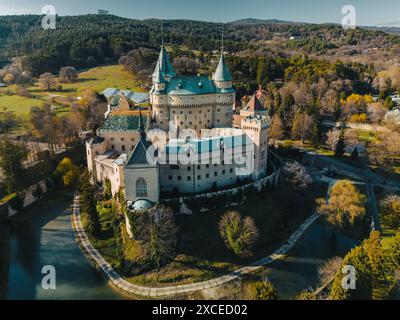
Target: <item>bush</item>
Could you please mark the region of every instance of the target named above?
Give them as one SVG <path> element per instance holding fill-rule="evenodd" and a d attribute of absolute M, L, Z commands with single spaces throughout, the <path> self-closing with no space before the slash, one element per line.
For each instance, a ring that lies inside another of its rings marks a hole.
<path fill-rule="evenodd" d="M 383 224 L 384 224 L 390 228 L 395 229 L 400 229 L 400 196 L 390 196 L 381 201 L 381 217 Z"/>
<path fill-rule="evenodd" d="M 274 287 L 271 282 L 267 281 L 266 282 L 262 281 L 258 281 L 253 283 L 250 285 L 250 296 L 252 300 L 278 300 L 279 296 L 277 291 Z"/>
<path fill-rule="evenodd" d="M 258 230 L 252 218 L 246 217 L 242 219 L 239 213 L 234 211 L 229 211 L 222 216 L 219 225 L 219 231 L 222 238 L 225 242 L 227 248 L 233 251 L 238 257 L 244 258 L 251 257 L 253 254 L 252 250 L 254 245 L 257 240 L 258 236 Z"/>

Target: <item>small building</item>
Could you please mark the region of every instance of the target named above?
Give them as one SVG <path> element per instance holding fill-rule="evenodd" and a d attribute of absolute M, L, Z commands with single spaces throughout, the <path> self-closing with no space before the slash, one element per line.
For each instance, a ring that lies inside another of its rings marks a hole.
<path fill-rule="evenodd" d="M 386 113 L 385 117 L 385 121 L 389 122 L 393 122 L 400 125 L 400 109 L 396 108 Z"/>

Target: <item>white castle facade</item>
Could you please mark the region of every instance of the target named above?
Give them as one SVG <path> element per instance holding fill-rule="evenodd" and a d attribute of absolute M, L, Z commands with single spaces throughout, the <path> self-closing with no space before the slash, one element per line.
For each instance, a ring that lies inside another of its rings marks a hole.
<path fill-rule="evenodd" d="M 268 133 L 269 120 L 254 97 L 240 115 L 239 124 L 233 127 L 233 112 L 235 101 L 235 94 L 232 77 L 222 53 L 217 68 L 212 77 L 204 76 L 180 76 L 176 74 L 169 59 L 166 49 L 162 46 L 156 68 L 152 77 L 153 86 L 150 92 L 150 107 L 147 111 L 132 109 L 124 96 L 119 97 L 115 103 L 110 104 L 103 127 L 97 132 L 97 136 L 89 140 L 86 144 L 88 168 L 99 182 L 110 180 L 113 194 L 123 190 L 126 200 L 137 209 L 144 209 L 160 201 L 160 196 L 193 195 L 232 187 L 246 180 L 257 181 L 267 175 Z"/>

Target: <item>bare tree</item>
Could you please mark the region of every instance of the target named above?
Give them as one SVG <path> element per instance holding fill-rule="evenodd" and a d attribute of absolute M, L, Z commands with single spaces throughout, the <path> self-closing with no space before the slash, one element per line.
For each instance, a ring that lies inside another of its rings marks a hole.
<path fill-rule="evenodd" d="M 341 131 L 335 128 L 335 129 L 330 130 L 327 134 L 326 144 L 330 147 L 332 151 L 335 151 L 338 143 L 340 139 L 341 135 Z"/>
<path fill-rule="evenodd" d="M 304 143 L 306 139 L 309 139 L 311 135 L 314 123 L 314 122 L 313 118 L 309 115 L 305 113 L 299 113 L 295 118 L 293 123 L 292 130 L 292 138 L 297 139 L 301 139 L 301 142 Z"/>
<path fill-rule="evenodd" d="M 41 88 L 47 91 L 49 91 L 55 87 L 57 83 L 55 77 L 50 73 L 45 73 L 41 75 L 39 79 L 39 83 Z"/>
<path fill-rule="evenodd" d="M 62 69 L 61 67 L 59 74 L 59 78 L 60 82 L 66 83 L 70 82 L 68 83 L 76 82 L 78 79 L 78 74 L 77 70 L 73 67 L 63 67 Z"/>

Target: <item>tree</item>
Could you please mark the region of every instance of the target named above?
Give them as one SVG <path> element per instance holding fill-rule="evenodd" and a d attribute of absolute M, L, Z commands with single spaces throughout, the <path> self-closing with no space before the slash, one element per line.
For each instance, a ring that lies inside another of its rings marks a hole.
<path fill-rule="evenodd" d="M 304 143 L 306 139 L 310 139 L 313 127 L 313 123 L 314 121 L 312 117 L 305 113 L 299 113 L 295 118 L 293 123 L 292 130 L 292 138 L 295 139 L 301 139 L 301 142 Z"/>
<path fill-rule="evenodd" d="M 7 139 L 0 142 L 0 167 L 2 170 L 4 176 L 3 181 L 5 187 L 8 193 L 12 193 L 19 190 L 23 184 L 23 179 L 24 173 L 23 162 L 26 157 L 27 153 L 27 149 L 25 145 L 21 143 L 16 143 L 11 141 Z"/>
<path fill-rule="evenodd" d="M 250 285 L 251 299 L 254 300 L 277 300 L 279 299 L 279 295 L 277 291 L 271 282 L 267 281 L 258 281 L 256 282 L 255 282 Z"/>
<path fill-rule="evenodd" d="M 318 298 L 316 294 L 308 290 L 303 290 L 296 298 L 296 300 L 314 300 L 312 301 L 318 300 Z"/>
<path fill-rule="evenodd" d="M 365 196 L 361 194 L 350 180 L 340 180 L 334 184 L 329 193 L 329 199 L 327 203 L 324 198 L 318 200 L 319 205 L 318 210 L 325 215 L 326 219 L 335 226 L 342 228 L 353 226 L 358 221 L 362 221 L 365 217 L 366 213 L 365 204 Z"/>
<path fill-rule="evenodd" d="M 387 197 L 381 201 L 380 205 L 381 209 L 381 217 L 382 223 L 395 230 L 400 229 L 400 196 L 394 195 Z"/>
<path fill-rule="evenodd" d="M 335 152 L 335 156 L 338 157 L 342 157 L 344 155 L 345 151 L 345 145 L 344 134 L 342 130 L 338 141 L 336 145 Z"/>
<path fill-rule="evenodd" d="M 335 151 L 341 135 L 341 131 L 337 129 L 332 129 L 327 133 L 326 144 L 330 147 L 332 151 Z"/>
<path fill-rule="evenodd" d="M 185 75 L 190 75 L 197 74 L 199 67 L 199 65 L 196 60 L 193 59 L 185 56 L 181 57 L 179 57 L 174 59 L 173 64 L 175 70 L 178 74 Z"/>
<path fill-rule="evenodd" d="M 337 273 L 335 277 L 330 291 L 329 298 L 332 300 L 360 300 L 358 299 L 366 300 L 371 299 L 372 293 L 372 278 L 371 267 L 368 255 L 363 248 L 360 246 L 351 250 L 346 256 L 343 261 L 342 267 L 344 266 L 352 266 L 355 268 L 356 276 L 356 287 L 354 290 L 350 289 L 344 289 L 343 282 L 345 274 L 342 273 L 342 268 Z"/>
<path fill-rule="evenodd" d="M 385 256 L 381 241 L 381 237 L 380 232 L 376 231 L 372 231 L 369 238 L 364 241 L 362 245 L 363 248 L 367 254 L 369 259 L 369 263 L 371 267 L 372 283 L 372 299 L 382 299 L 388 295 L 388 291 L 390 287 L 389 273 L 386 269 L 387 265 L 387 257 Z"/>
<path fill-rule="evenodd" d="M 106 200 L 110 200 L 112 197 L 112 187 L 111 182 L 109 178 L 106 178 L 104 184 L 104 197 Z"/>
<path fill-rule="evenodd" d="M 343 259 L 339 257 L 335 257 L 330 259 L 320 266 L 318 270 L 320 283 L 323 285 L 327 284 L 327 283 L 331 282 L 336 273 L 340 270 L 343 260 Z"/>
<path fill-rule="evenodd" d="M 80 205 L 80 209 L 83 214 L 87 216 L 88 220 L 88 223 L 86 227 L 88 232 L 97 238 L 100 234 L 101 228 L 97 211 L 96 206 L 96 187 L 91 183 L 92 175 L 87 169 L 80 177 L 79 185 Z"/>
<path fill-rule="evenodd" d="M 137 212 L 136 216 L 137 230 L 137 237 L 141 242 L 143 246 L 143 258 L 146 263 L 154 267 L 159 268 L 166 263 L 175 257 L 177 242 L 177 232 L 178 230 L 176 226 L 172 210 L 163 206 L 158 206 L 144 212 Z"/>
<path fill-rule="evenodd" d="M 42 89 L 47 91 L 51 91 L 56 85 L 57 83 L 54 76 L 50 73 L 45 73 L 39 76 L 39 84 Z"/>
<path fill-rule="evenodd" d="M 394 163 L 400 153 L 400 133 L 393 131 L 387 132 L 380 132 L 376 140 L 368 144 L 368 152 L 369 160 L 374 164 L 385 166 L 386 165 Z"/>
<path fill-rule="evenodd" d="M 269 138 L 273 140 L 273 144 L 275 144 L 275 140 L 278 139 L 278 140 L 283 138 L 284 134 L 284 129 L 282 121 L 278 115 L 274 115 L 272 119 L 271 126 L 270 124 L 269 131 Z"/>
<path fill-rule="evenodd" d="M 229 211 L 223 215 L 219 223 L 219 231 L 222 238 L 225 242 L 226 246 L 234 252 L 238 256 L 242 258 L 246 258 L 253 255 L 252 249 L 258 237 L 258 230 L 255 224 L 253 219 L 249 217 L 242 219 L 239 213 L 234 211 Z"/>
<path fill-rule="evenodd" d="M 298 162 L 296 161 L 289 160 L 284 163 L 283 169 L 284 173 L 290 178 L 291 183 L 297 187 L 304 189 L 308 188 L 313 182 L 313 180 L 311 176 L 307 171 L 307 169 Z"/>
<path fill-rule="evenodd" d="M 77 81 L 78 79 L 78 74 L 77 70 L 73 67 L 63 67 L 62 69 L 61 67 L 59 74 L 59 78 L 60 82 L 65 83 L 72 83 Z"/>
<path fill-rule="evenodd" d="M 383 250 L 380 233 L 377 231 L 373 231 L 368 239 L 364 240 L 362 244 L 349 252 L 343 260 L 342 266 L 335 276 L 330 293 L 330 298 L 336 300 L 361 299 L 365 300 L 370 299 L 383 299 L 390 295 L 390 291 L 397 280 L 396 275 L 396 271 L 399 265 L 399 254 L 392 260 L 392 251 L 395 246 L 398 252 L 400 236 L 397 236 L 397 246 L 395 240 L 388 252 Z M 345 274 L 342 271 L 342 267 L 351 266 L 355 268 L 356 284 L 356 289 L 345 289 L 342 282 L 346 282 Z M 397 261 L 394 264 L 390 264 L 390 261 Z"/>
<path fill-rule="evenodd" d="M 57 179 L 62 181 L 65 187 L 73 189 L 78 185 L 79 179 L 80 174 L 79 169 L 76 165 L 73 164 L 70 158 L 64 158 L 58 165 L 55 171 L 54 170 L 54 175 Z"/>

